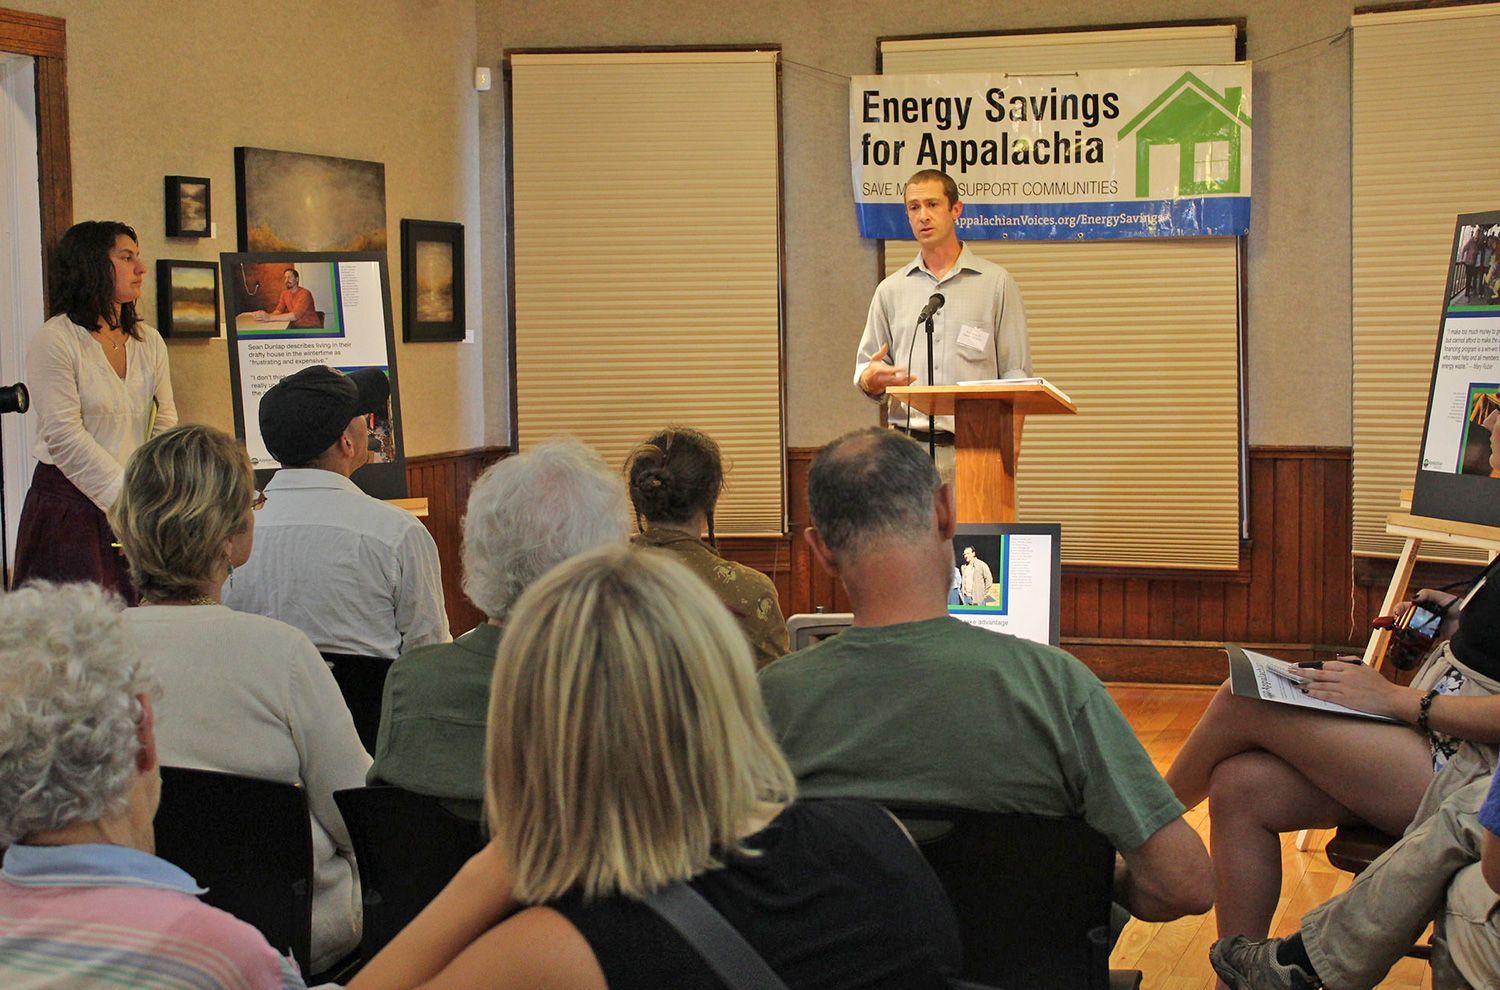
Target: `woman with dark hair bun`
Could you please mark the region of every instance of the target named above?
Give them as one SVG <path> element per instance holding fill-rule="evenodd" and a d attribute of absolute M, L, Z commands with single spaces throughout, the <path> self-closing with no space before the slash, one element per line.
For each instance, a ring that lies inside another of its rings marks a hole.
<path fill-rule="evenodd" d="M 139 445 L 177 424 L 165 344 L 157 331 L 139 320 L 136 309 L 146 271 L 135 230 L 121 222 L 87 220 L 68 229 L 52 254 L 47 320 L 27 350 L 27 379 L 39 426 L 33 453 L 38 461 L 19 521 L 14 584 L 35 578 L 62 582 L 91 581 L 116 592 L 133 605 L 137 597 L 105 514 L 120 492 L 125 462 Z"/>
<path fill-rule="evenodd" d="M 718 443 L 700 431 L 683 427 L 669 427 L 638 446 L 628 457 L 626 468 L 629 492 L 641 531 L 633 540 L 634 545 L 663 549 L 674 554 L 711 588 L 738 621 L 752 647 L 757 669 L 788 653 L 788 632 L 773 583 L 767 576 L 743 564 L 726 560 L 717 554 L 713 513 L 723 485 L 724 469 Z"/>

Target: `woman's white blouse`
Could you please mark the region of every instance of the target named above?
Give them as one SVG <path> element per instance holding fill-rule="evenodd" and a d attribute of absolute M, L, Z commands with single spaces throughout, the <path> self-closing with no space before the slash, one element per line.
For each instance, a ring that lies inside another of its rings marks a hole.
<path fill-rule="evenodd" d="M 137 324 L 142 340 L 125 339 L 127 374 L 123 380 L 117 375 L 92 334 L 62 313 L 46 321 L 28 350 L 28 386 L 38 423 L 38 436 L 33 452 L 39 461 L 56 466 L 85 496 L 106 512 L 120 492 L 125 461 L 146 439 L 178 423 L 169 373 L 167 349 L 158 331 L 143 323 Z"/>

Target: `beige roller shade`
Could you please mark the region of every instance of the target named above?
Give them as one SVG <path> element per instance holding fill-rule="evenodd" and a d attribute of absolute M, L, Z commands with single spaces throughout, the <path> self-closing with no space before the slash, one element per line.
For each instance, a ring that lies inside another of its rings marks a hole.
<path fill-rule="evenodd" d="M 685 52 L 512 54 L 511 70 L 517 425 L 522 449 L 551 434 L 577 434 L 617 466 L 631 447 L 664 425 L 683 424 L 702 429 L 719 441 L 732 468 L 716 514 L 717 531 L 728 535 L 784 532 L 780 300 L 779 143 L 776 52 Z"/>
<path fill-rule="evenodd" d="M 1366 556 L 1395 556 L 1403 540 L 1385 535 L 1385 518 L 1397 509 L 1398 494 L 1414 483 L 1455 220 L 1459 213 L 1500 208 L 1500 135 L 1495 108 L 1500 105 L 1500 78 L 1490 67 L 1500 42 L 1500 4 L 1484 4 L 1354 16 L 1352 102 L 1352 250 L 1353 306 L 1354 552 Z M 1484 562 L 1484 552 L 1424 543 L 1424 558 Z"/>
<path fill-rule="evenodd" d="M 1018 471 L 1018 514 L 1023 521 L 1061 521 L 1066 563 L 1227 569 L 1238 567 L 1240 512 L 1239 250 L 1236 238 L 1165 238 L 1156 240 L 1060 242 L 970 241 L 971 249 L 1011 270 L 1025 299 L 1034 371 L 1068 392 L 1080 408 L 1076 417 L 1034 417 L 1027 421 Z M 1236 27 L 1214 26 L 882 42 L 882 68 L 885 73 L 944 71 L 1064 72 L 1088 68 L 1227 63 L 1235 60 Z M 906 265 L 916 253 L 912 241 L 886 242 L 886 273 Z"/>

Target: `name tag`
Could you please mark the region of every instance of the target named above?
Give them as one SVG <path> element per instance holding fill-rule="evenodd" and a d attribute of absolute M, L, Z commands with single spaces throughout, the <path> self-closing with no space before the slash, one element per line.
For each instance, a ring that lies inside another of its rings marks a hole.
<path fill-rule="evenodd" d="M 974 351 L 983 350 L 987 347 L 990 337 L 990 332 L 971 325 L 964 325 L 957 338 L 958 345 L 964 349 Z"/>

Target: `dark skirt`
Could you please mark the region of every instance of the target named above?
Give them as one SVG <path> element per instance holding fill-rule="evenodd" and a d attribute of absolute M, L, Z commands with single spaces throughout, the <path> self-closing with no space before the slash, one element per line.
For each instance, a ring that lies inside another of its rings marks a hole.
<path fill-rule="evenodd" d="M 54 465 L 38 463 L 24 502 L 20 520 L 12 585 L 17 587 L 29 580 L 96 583 L 121 596 L 127 605 L 135 605 L 139 599 L 128 573 L 127 564 L 104 513 Z"/>

